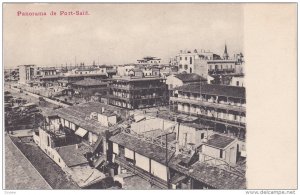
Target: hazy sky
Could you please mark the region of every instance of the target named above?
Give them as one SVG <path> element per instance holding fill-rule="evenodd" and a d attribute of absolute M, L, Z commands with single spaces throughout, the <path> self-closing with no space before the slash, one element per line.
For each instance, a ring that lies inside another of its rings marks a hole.
<path fill-rule="evenodd" d="M 109 64 L 116 64 L 131 63 L 144 56 L 149 55 L 160 57 L 166 61 L 171 57 L 176 55 L 181 49 L 206 49 L 219 54 L 223 54 L 225 41 L 227 43 L 229 55 L 243 51 L 243 12 L 242 5 L 238 4 L 233 5 L 227 4 L 197 4 L 192 4 L 49 4 L 3 4 L 4 10 L 3 34 L 4 42 L 4 64 L 6 68 L 22 64 L 35 64 L 41 66 L 47 66 L 74 63 L 76 55 L 77 63 L 92 64 L 93 61 Z M 56 11 L 58 15 L 60 11 L 88 11 L 90 15 L 84 16 L 49 16 L 51 10 Z M 17 16 L 17 11 L 28 12 L 46 12 L 48 16 Z"/>

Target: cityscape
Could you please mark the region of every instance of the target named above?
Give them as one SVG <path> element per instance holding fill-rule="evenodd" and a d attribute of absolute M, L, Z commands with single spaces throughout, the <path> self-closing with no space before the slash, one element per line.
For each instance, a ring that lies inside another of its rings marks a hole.
<path fill-rule="evenodd" d="M 52 65 L 32 64 L 16 64 L 4 67 L 4 75 L 5 167 L 5 189 L 14 190 L 23 189 L 125 189 L 129 190 L 178 189 L 247 189 L 246 170 L 247 159 L 246 140 L 247 136 L 246 123 L 246 100 L 245 69 L 246 59 L 242 50 L 237 52 L 231 47 L 232 43 L 222 36 L 223 42 L 217 42 L 218 48 L 222 48 L 222 52 L 213 48 L 198 48 L 201 43 L 195 42 L 192 48 L 179 47 L 168 57 L 148 53 L 145 43 L 145 52 L 140 48 L 142 55 L 137 55 L 136 59 L 128 63 L 103 63 L 102 59 L 83 60 L 75 55 L 71 62 L 57 63 Z M 89 10 L 89 15 L 81 17 L 91 17 L 94 13 Z"/>

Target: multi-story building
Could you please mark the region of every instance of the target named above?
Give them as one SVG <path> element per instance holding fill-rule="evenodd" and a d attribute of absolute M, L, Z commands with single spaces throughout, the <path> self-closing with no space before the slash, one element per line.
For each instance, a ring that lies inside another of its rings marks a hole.
<path fill-rule="evenodd" d="M 166 79 L 166 84 L 168 85 L 168 89 L 171 90 L 172 90 L 177 87 L 182 86 L 185 84 L 197 83 L 201 83 L 203 84 L 207 83 L 207 79 L 204 78 L 197 74 L 193 73 L 190 73 L 186 74 L 177 74 L 169 75 Z"/>
<path fill-rule="evenodd" d="M 147 77 L 149 78 L 141 77 L 120 76 L 118 77 L 113 77 L 111 81 L 109 95 L 109 104 L 120 107 L 131 109 L 147 108 L 152 107 L 166 105 L 168 102 L 168 93 L 167 86 L 164 79 L 159 77 Z"/>
<path fill-rule="evenodd" d="M 243 87 L 207 84 L 203 85 L 197 84 L 189 84 L 176 88 L 176 92 L 173 97 L 170 97 L 170 101 L 177 106 L 177 112 L 183 113 L 199 117 L 200 121 L 204 123 L 213 127 L 215 131 L 226 133 L 230 135 L 239 137 L 241 139 L 245 139 L 246 129 L 246 105 L 245 88 Z"/>
<path fill-rule="evenodd" d="M 19 83 L 23 84 L 27 84 L 29 82 L 33 80 L 36 75 L 36 65 L 20 65 L 18 66 L 19 70 Z"/>
<path fill-rule="evenodd" d="M 227 49 L 227 45 L 225 45 L 224 53 L 222 57 L 209 51 L 201 50 L 199 53 L 195 48 L 194 52 L 188 51 L 181 51 L 175 58 L 171 58 L 170 63 L 171 64 L 178 67 L 178 72 L 180 73 L 184 72 L 189 73 L 196 73 L 206 78 L 208 75 L 217 74 L 239 73 L 243 73 L 243 69 L 244 62 L 242 53 L 234 55 L 233 60 L 229 55 Z"/>
<path fill-rule="evenodd" d="M 57 73 L 57 68 L 55 67 L 38 67 L 37 70 L 37 76 L 41 76 L 42 77 L 50 75 L 56 75 Z"/>

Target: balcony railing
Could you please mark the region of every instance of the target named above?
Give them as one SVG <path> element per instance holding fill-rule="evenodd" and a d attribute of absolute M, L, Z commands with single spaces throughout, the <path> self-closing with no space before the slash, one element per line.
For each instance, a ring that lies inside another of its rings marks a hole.
<path fill-rule="evenodd" d="M 170 100 L 175 102 L 179 102 L 191 104 L 195 105 L 202 106 L 210 107 L 219 109 L 228 110 L 244 113 L 246 112 L 246 108 L 243 106 L 230 105 L 226 104 L 218 103 L 211 102 L 188 98 L 178 97 L 170 97 Z"/>
<path fill-rule="evenodd" d="M 228 119 L 218 118 L 213 116 L 209 116 L 205 114 L 189 112 L 182 110 L 178 110 L 179 113 L 184 113 L 188 115 L 191 115 L 201 117 L 201 119 L 222 124 L 229 125 L 237 127 L 241 127 L 245 128 L 246 124 L 245 122 L 241 121 L 237 121 Z"/>
<path fill-rule="evenodd" d="M 114 84 L 109 87 L 116 89 L 132 90 L 150 89 L 164 89 L 167 87 L 164 85 L 152 85 L 142 86 L 138 86 L 124 85 L 126 86 L 118 85 L 114 85 Z"/>

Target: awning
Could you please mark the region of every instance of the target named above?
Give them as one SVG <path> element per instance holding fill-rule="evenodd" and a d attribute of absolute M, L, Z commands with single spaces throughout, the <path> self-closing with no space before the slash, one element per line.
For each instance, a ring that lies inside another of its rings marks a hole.
<path fill-rule="evenodd" d="M 81 136 L 79 137 L 84 137 L 86 135 L 87 131 L 84 129 L 79 127 L 79 128 L 75 133 L 75 134 Z"/>

